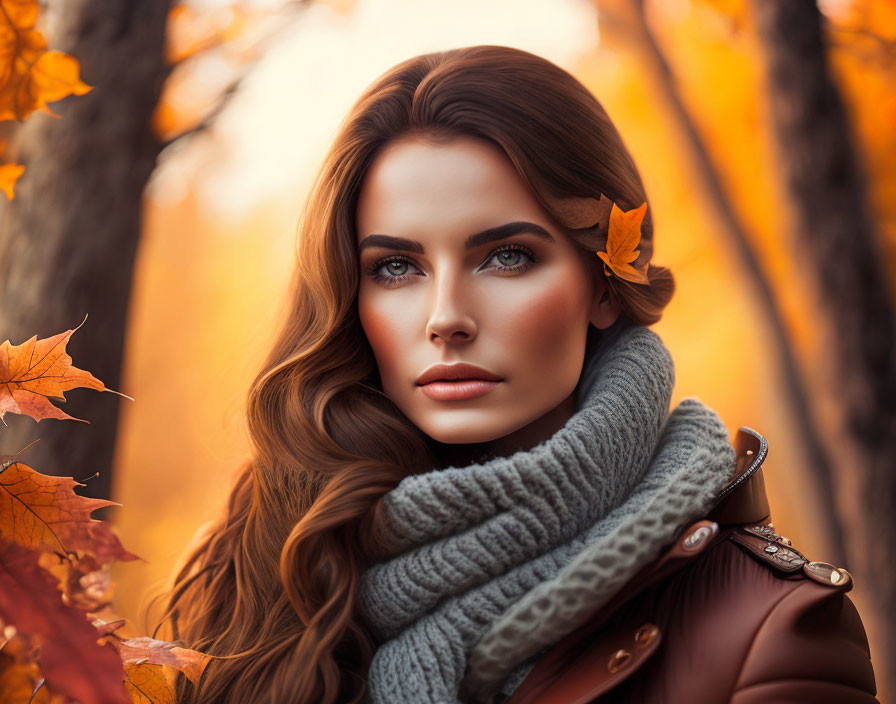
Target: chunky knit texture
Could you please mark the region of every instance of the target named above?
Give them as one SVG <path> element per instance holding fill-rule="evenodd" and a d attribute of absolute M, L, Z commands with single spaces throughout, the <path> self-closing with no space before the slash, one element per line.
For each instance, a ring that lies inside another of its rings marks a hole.
<path fill-rule="evenodd" d="M 577 412 L 551 437 L 529 450 L 463 467 L 452 467 L 407 477 L 384 497 L 385 521 L 400 545 L 400 553 L 368 569 L 363 577 L 359 604 L 378 646 L 369 671 L 369 693 L 372 704 L 492 702 L 513 691 L 545 649 L 580 625 L 671 540 L 682 525 L 703 515 L 735 471 L 736 453 L 719 415 L 697 399 L 689 397 L 668 413 L 674 379 L 673 360 L 656 332 L 622 321 L 602 333 L 599 342 L 589 350 L 577 392 Z"/>

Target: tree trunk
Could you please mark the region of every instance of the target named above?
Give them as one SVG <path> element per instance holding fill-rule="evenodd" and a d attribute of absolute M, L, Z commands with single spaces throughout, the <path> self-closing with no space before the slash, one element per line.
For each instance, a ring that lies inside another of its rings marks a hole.
<path fill-rule="evenodd" d="M 781 309 L 771 283 L 751 243 L 746 226 L 733 207 L 706 145 L 699 133 L 695 122 L 685 105 L 669 65 L 647 22 L 644 0 L 630 0 L 625 4 L 626 14 L 617 16 L 608 6 L 614 4 L 599 0 L 594 0 L 604 20 L 610 20 L 609 24 L 629 36 L 642 55 L 658 93 L 667 105 L 691 159 L 703 194 L 709 207 L 713 209 L 720 225 L 720 233 L 726 237 L 765 318 L 771 350 L 776 355 L 782 387 L 781 396 L 793 417 L 796 444 L 802 448 L 811 472 L 812 485 L 805 488 L 805 497 L 817 510 L 813 526 L 826 546 L 826 557 L 844 567 L 849 566 L 840 523 L 829 518 L 835 511 L 832 463 L 812 413 L 810 391 L 793 348 Z"/>
<path fill-rule="evenodd" d="M 865 175 L 839 93 L 830 76 L 820 14 L 814 0 L 752 0 L 758 34 L 767 62 L 766 78 L 770 95 L 771 118 L 778 149 L 780 169 L 792 200 L 795 255 L 806 265 L 817 302 L 818 319 L 827 334 L 830 370 L 828 391 L 836 394 L 840 428 L 829 436 L 840 441 L 829 449 L 839 459 L 837 476 L 842 495 L 838 508 L 855 570 L 872 602 L 867 624 L 879 648 L 873 655 L 882 689 L 896 695 L 895 672 L 885 669 L 896 650 L 896 572 L 896 459 L 896 325 L 893 286 L 868 202 Z"/>
<path fill-rule="evenodd" d="M 149 124 L 168 70 L 163 59 L 164 35 L 170 0 L 50 0 L 47 10 L 49 46 L 74 56 L 81 64 L 81 79 L 94 88 L 85 95 L 68 97 L 50 106 L 61 118 L 35 111 L 15 132 L 9 147 L 10 156 L 27 168 L 16 184 L 14 200 L 0 199 L 0 339 L 19 344 L 32 336 L 45 337 L 77 326 L 88 313 L 87 322 L 70 338 L 67 348 L 76 366 L 89 370 L 108 387 L 118 391 L 134 260 L 141 228 L 141 195 L 155 163 L 160 148 Z M 38 437 L 39 441 L 19 457 L 42 473 L 85 479 L 99 471 L 79 493 L 108 499 L 120 396 L 76 388 L 68 393 L 64 411 L 89 423 L 46 419 L 37 424 L 29 417 L 6 414 L 7 427 L 0 429 L 0 453 L 13 454 Z M 102 508 L 93 517 L 105 518 Z"/>

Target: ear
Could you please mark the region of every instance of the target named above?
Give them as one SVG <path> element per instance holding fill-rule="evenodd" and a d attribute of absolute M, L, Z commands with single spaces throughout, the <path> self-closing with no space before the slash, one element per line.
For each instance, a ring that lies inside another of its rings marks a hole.
<path fill-rule="evenodd" d="M 594 278 L 594 295 L 589 315 L 590 322 L 598 329 L 604 329 L 609 327 L 621 316 L 621 308 L 609 285 L 605 274 L 601 271 Z"/>

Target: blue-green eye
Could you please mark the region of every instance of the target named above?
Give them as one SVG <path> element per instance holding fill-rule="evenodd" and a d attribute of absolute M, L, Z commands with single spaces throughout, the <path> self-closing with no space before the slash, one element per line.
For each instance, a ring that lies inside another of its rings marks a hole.
<path fill-rule="evenodd" d="M 523 256 L 523 253 L 518 250 L 504 250 L 495 253 L 493 257 L 499 261 L 502 266 L 513 267 L 519 263 Z"/>
<path fill-rule="evenodd" d="M 414 266 L 409 260 L 401 255 L 397 255 L 392 257 L 381 259 L 376 262 L 368 269 L 367 273 L 375 281 L 388 286 L 405 280 L 410 277 L 407 272 L 408 268 Z M 380 270 L 384 270 L 388 273 L 380 273 Z"/>
<path fill-rule="evenodd" d="M 398 276 L 404 275 L 409 264 L 409 262 L 400 260 L 389 260 L 384 265 L 389 273 Z M 396 265 L 401 270 L 397 271 L 396 269 Z"/>
<path fill-rule="evenodd" d="M 493 250 L 487 259 L 486 263 L 494 259 L 499 263 L 494 267 L 484 267 L 486 270 L 490 268 L 500 272 L 514 272 L 526 270 L 539 260 L 527 247 L 517 244 L 507 244 Z M 407 273 L 409 267 L 416 268 L 412 261 L 403 255 L 394 255 L 378 260 L 369 267 L 366 272 L 373 280 L 386 286 L 393 286 L 409 278 L 412 274 Z M 525 256 L 529 261 L 520 261 Z"/>

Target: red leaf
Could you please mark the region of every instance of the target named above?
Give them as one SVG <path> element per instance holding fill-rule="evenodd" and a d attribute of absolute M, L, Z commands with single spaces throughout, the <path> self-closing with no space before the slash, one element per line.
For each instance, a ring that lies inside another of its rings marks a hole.
<path fill-rule="evenodd" d="M 129 698 L 123 685 L 124 673 L 122 663 L 114 648 L 99 644 L 96 629 L 81 612 L 64 604 L 55 578 L 39 565 L 39 553 L 3 539 L 0 543 L 0 620 L 39 640 L 40 646 L 39 665 L 48 689 L 76 699 L 82 704 L 129 704 Z"/>

